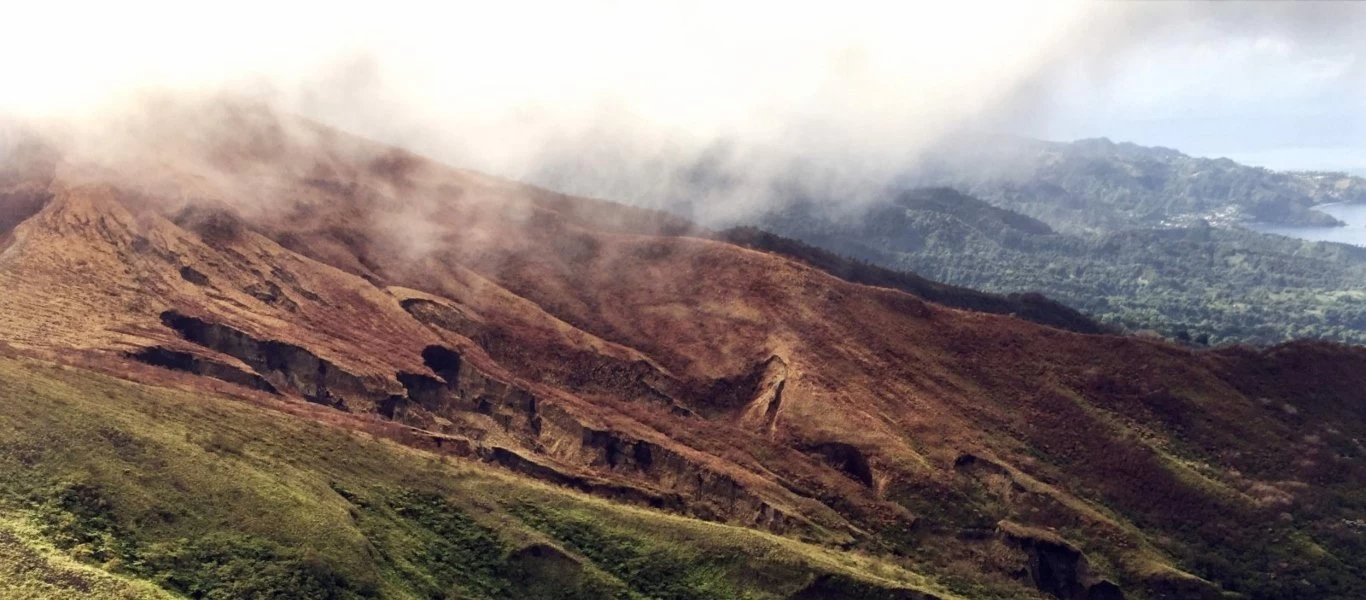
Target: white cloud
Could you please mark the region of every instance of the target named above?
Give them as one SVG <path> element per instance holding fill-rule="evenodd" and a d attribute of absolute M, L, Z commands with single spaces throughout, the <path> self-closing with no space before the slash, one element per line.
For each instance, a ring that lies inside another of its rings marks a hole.
<path fill-rule="evenodd" d="M 27 114 L 60 114 L 93 110 L 148 86 L 173 91 L 273 88 L 290 99 L 306 98 L 359 122 L 380 120 L 373 114 L 359 118 L 346 95 L 364 96 L 366 112 L 385 111 L 472 136 L 583 131 L 616 118 L 663 136 L 737 137 L 780 144 L 801 123 L 870 138 L 889 138 L 972 113 L 997 100 L 1050 56 L 1054 44 L 1092 11 L 1072 2 L 1029 6 L 1011 2 L 944 4 L 753 2 L 612 2 L 302 3 L 253 1 L 213 4 L 137 0 L 123 3 L 27 3 L 7 12 L 7 34 L 0 37 L 0 81 L 7 83 L 0 109 Z M 363 76 L 346 81 L 346 73 L 359 65 Z"/>
<path fill-rule="evenodd" d="M 794 156 L 846 170 L 850 177 L 874 179 L 894 170 L 943 132 L 983 122 L 1026 129 L 1029 123 L 1088 115 L 1091 136 L 1112 121 L 1267 111 L 1350 88 L 1361 98 L 1358 27 L 1366 10 L 1261 5 L 973 2 L 960 3 L 666 2 L 294 2 L 251 0 L 219 4 L 134 0 L 119 3 L 29 2 L 7 8 L 0 44 L 0 112 L 61 116 L 98 111 L 148 88 L 187 93 L 254 92 L 357 132 L 414 147 L 456 163 L 516 176 L 527 174 L 548 151 L 574 150 L 639 160 L 666 151 L 691 158 L 722 140 L 743 149 L 735 162 L 750 170 Z"/>

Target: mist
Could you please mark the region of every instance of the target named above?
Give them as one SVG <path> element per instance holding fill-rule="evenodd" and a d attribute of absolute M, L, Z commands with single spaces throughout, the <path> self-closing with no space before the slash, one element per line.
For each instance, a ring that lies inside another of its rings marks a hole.
<path fill-rule="evenodd" d="M 18 8 L 0 45 L 1 110 L 9 117 L 75 123 L 72 130 L 95 132 L 110 115 L 145 111 L 148 96 L 246 98 L 461 166 L 579 194 L 668 209 L 709 224 L 729 223 L 795 198 L 813 198 L 842 209 L 879 196 L 926 153 L 943 151 L 967 132 L 999 132 L 1061 137 L 1092 133 L 1109 122 L 1077 115 L 1110 115 L 1119 124 L 1130 114 L 1181 115 L 1185 102 L 1201 101 L 1220 111 L 1265 100 L 1256 76 L 1278 87 L 1305 89 L 1313 80 L 1280 83 L 1275 72 L 1253 74 L 1241 88 L 1193 86 L 1242 54 L 1270 53 L 1293 71 L 1311 62 L 1334 81 L 1365 80 L 1355 35 L 1366 11 L 1342 5 L 1044 3 L 962 3 L 940 6 L 861 3 L 840 6 L 775 3 L 456 3 L 436 9 L 418 2 L 373 7 L 244 2 L 216 11 L 166 2 L 132 2 L 113 7 L 59 3 Z M 1192 52 L 1209 59 L 1192 69 L 1181 62 Z M 1145 97 L 1134 98 L 1135 82 L 1146 82 Z M 88 148 L 113 138 L 95 136 Z"/>

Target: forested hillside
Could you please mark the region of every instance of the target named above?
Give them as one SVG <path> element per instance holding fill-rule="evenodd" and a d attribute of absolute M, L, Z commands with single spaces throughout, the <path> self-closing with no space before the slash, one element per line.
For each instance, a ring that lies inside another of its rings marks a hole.
<path fill-rule="evenodd" d="M 1253 221 L 1289 225 L 1334 225 L 1337 220 L 1310 207 L 1329 202 L 1366 202 L 1366 179 L 1340 173 L 1318 172 L 1282 172 L 1239 164 L 1226 158 L 1198 158 L 1167 148 L 1142 146 L 1099 138 L 1066 143 L 1002 136 L 954 138 L 906 175 L 906 182 L 918 186 L 943 186 L 955 188 L 994 204 L 1044 221 L 1057 230 L 1075 233 L 1110 232 L 1138 227 L 1191 226 L 1202 220 L 1221 226 Z"/>
<path fill-rule="evenodd" d="M 1153 329 L 1165 336 L 1211 344 L 1242 342 L 1269 343 L 1298 338 L 1318 338 L 1366 344 L 1366 248 L 1309 242 L 1237 229 L 1199 225 L 1190 228 L 1134 229 L 1092 236 L 1056 233 L 1044 223 L 947 189 L 909 191 L 854 218 L 826 214 L 812 204 L 801 204 L 764 216 L 760 225 L 843 255 L 893 269 L 912 271 L 938 281 L 1004 293 L 1039 291 L 1111 324 L 1133 330 Z"/>

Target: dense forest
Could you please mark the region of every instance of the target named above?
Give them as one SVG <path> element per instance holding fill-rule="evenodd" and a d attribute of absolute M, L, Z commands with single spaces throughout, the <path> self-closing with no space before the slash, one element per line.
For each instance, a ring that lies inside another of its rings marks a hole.
<path fill-rule="evenodd" d="M 1039 291 L 1096 317 L 1103 323 L 1133 331 L 1152 330 L 1164 336 L 1200 344 L 1271 343 L 1298 338 L 1315 338 L 1366 344 L 1366 249 L 1337 244 L 1315 243 L 1234 228 L 1216 228 L 1200 222 L 1189 228 L 1132 229 L 1093 235 L 1059 233 L 1044 222 L 1006 210 L 947 188 L 907 191 L 854 217 L 827 213 L 823 205 L 810 202 L 795 204 L 760 218 L 760 226 L 852 258 L 893 269 L 911 271 L 936 280 L 1001 293 Z"/>

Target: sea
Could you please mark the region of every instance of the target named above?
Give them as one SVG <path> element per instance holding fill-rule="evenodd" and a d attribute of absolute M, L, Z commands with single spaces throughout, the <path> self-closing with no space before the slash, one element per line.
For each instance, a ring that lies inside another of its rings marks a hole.
<path fill-rule="evenodd" d="M 1317 206 L 1315 209 L 1333 216 L 1347 224 L 1339 227 L 1317 226 L 1291 226 L 1256 223 L 1246 224 L 1248 228 L 1259 232 L 1276 234 L 1313 241 L 1337 242 L 1366 247 L 1366 204 L 1351 204 L 1336 203 Z"/>

